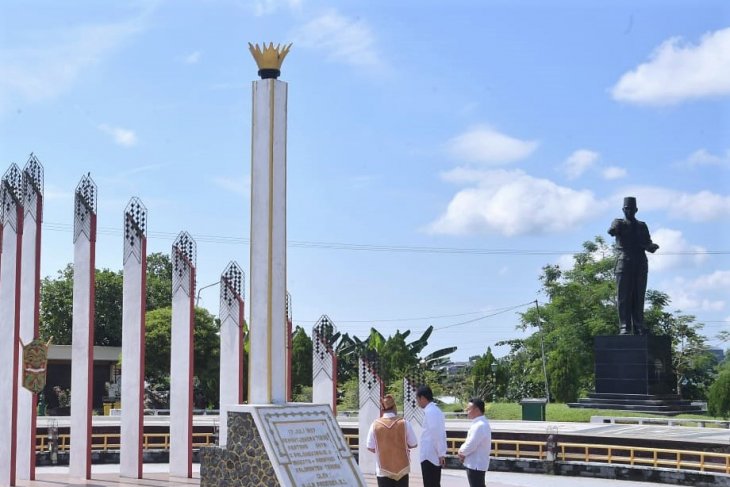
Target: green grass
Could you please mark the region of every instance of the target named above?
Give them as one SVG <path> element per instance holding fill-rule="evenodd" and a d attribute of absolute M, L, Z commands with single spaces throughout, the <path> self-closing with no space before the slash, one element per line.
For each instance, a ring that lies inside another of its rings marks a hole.
<path fill-rule="evenodd" d="M 569 408 L 566 404 L 552 404 L 547 404 L 546 413 L 546 420 L 560 422 L 589 422 L 592 416 L 648 417 L 667 418 L 666 416 L 618 410 L 592 409 Z M 490 419 L 499 420 L 522 420 L 522 408 L 520 404 L 516 403 L 487 403 L 485 415 Z M 699 414 L 680 414 L 671 418 L 688 419 L 723 419 Z"/>

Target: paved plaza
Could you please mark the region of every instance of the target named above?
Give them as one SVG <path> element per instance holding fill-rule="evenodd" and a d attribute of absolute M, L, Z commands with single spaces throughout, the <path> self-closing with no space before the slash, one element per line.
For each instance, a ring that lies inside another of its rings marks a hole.
<path fill-rule="evenodd" d="M 143 479 L 119 478 L 119 465 L 92 465 L 92 479 L 87 481 L 68 479 L 68 467 L 43 467 L 37 468 L 37 481 L 18 481 L 17 486 L 36 487 L 91 486 L 97 487 L 126 486 L 164 487 L 177 485 L 184 486 L 199 486 L 199 464 L 193 464 L 194 475 L 192 479 L 169 477 L 169 464 L 145 464 Z M 531 486 L 548 487 L 649 487 L 668 484 L 571 477 L 497 472 L 488 472 L 487 483 L 489 487 L 527 487 Z M 445 470 L 442 476 L 442 487 L 468 487 L 464 470 Z M 422 485 L 420 474 L 411 474 L 410 487 L 418 487 Z M 369 487 L 375 487 L 377 483 L 374 476 L 366 476 Z"/>

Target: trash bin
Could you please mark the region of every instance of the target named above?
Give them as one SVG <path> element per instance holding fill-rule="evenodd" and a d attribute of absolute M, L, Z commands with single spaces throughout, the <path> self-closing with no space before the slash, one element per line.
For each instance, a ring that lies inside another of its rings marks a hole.
<path fill-rule="evenodd" d="M 545 421 L 546 417 L 546 410 L 547 398 L 525 398 L 520 401 L 522 408 L 522 420 L 527 421 Z"/>

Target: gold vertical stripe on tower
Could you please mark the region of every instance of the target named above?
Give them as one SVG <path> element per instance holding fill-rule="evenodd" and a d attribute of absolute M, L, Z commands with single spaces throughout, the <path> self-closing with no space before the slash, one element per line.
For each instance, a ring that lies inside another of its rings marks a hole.
<path fill-rule="evenodd" d="M 272 321 L 273 315 L 273 252 L 274 192 L 274 135 L 275 99 L 274 94 L 276 81 L 272 78 L 269 82 L 269 167 L 268 195 L 269 199 L 268 208 L 269 212 L 268 233 L 268 276 L 267 297 L 268 301 L 267 326 L 267 403 L 272 403 L 272 339 L 273 325 Z"/>
<path fill-rule="evenodd" d="M 253 188 L 255 183 L 253 182 L 254 174 L 254 151 L 255 135 L 256 113 L 256 101 L 257 83 L 255 80 L 252 84 L 252 112 L 251 135 L 251 167 L 250 171 L 252 184 L 251 188 L 250 207 L 250 224 L 253 229 L 254 223 L 254 195 Z M 253 354 L 254 347 L 249 346 L 248 363 L 248 381 L 246 386 L 248 391 L 247 398 L 251 404 L 253 359 Z M 249 250 L 250 257 L 249 261 L 250 265 L 250 282 L 254 284 L 253 247 L 253 235 L 251 235 Z M 253 306 L 251 306 L 249 312 L 253 311 Z M 249 343 L 251 339 L 251 333 L 249 333 Z"/>

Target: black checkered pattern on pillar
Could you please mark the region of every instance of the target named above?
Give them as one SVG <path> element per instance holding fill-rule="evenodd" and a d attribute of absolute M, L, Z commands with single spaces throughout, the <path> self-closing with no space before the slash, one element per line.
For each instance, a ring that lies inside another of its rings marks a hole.
<path fill-rule="evenodd" d="M 142 240 L 146 238 L 147 226 L 147 209 L 138 198 L 133 197 L 128 204 L 125 210 L 124 223 L 124 253 L 123 262 L 126 263 L 130 257 L 134 257 L 138 262 L 142 262 Z"/>
<path fill-rule="evenodd" d="M 88 174 L 82 177 L 75 190 L 74 219 L 74 236 L 73 241 L 75 242 L 81 234 L 86 235 L 87 239 L 91 239 L 91 216 L 96 215 L 97 209 L 97 186 Z"/>
<path fill-rule="evenodd" d="M 22 208 L 22 177 L 21 172 L 17 165 L 13 163 L 6 172 L 2 178 L 0 192 L 0 202 L 2 205 L 2 226 L 9 225 L 14 231 L 18 232 L 18 210 Z"/>
<path fill-rule="evenodd" d="M 368 351 L 359 357 L 359 408 L 362 409 L 368 402 L 372 402 L 380 409 L 380 403 L 382 387 L 382 382 L 379 375 L 379 370 L 377 353 L 372 351 Z"/>
<path fill-rule="evenodd" d="M 335 371 L 333 369 L 333 362 L 334 352 L 332 348 L 332 339 L 336 332 L 336 328 L 327 315 L 322 315 L 314 326 L 312 331 L 313 351 L 313 377 L 316 377 L 319 373 L 324 372 L 329 379 L 333 379 Z"/>
<path fill-rule="evenodd" d="M 424 383 L 423 378 L 423 374 L 413 374 L 404 376 L 403 381 L 404 410 L 403 414 L 405 419 L 415 422 L 420 425 L 423 425 L 424 415 L 424 411 L 418 404 L 416 396 L 417 387 Z M 416 375 L 421 377 L 417 378 Z"/>
<path fill-rule="evenodd" d="M 235 261 L 231 261 L 221 275 L 220 282 L 220 320 L 223 322 L 230 317 L 238 324 L 239 319 L 239 307 L 242 303 L 244 299 L 245 289 L 245 275 L 243 271 Z"/>
<path fill-rule="evenodd" d="M 191 278 L 194 274 L 196 263 L 196 243 L 189 233 L 183 231 L 176 238 L 172 246 L 173 285 L 172 290 L 173 295 L 180 290 L 188 296 L 192 296 L 195 292 L 194 288 L 195 284 Z"/>
<path fill-rule="evenodd" d="M 23 195 L 25 215 L 30 217 L 37 222 L 42 219 L 42 215 L 38 213 L 42 210 L 42 204 L 44 180 L 44 176 L 43 167 L 34 154 L 31 153 L 30 157 L 23 170 Z"/>

